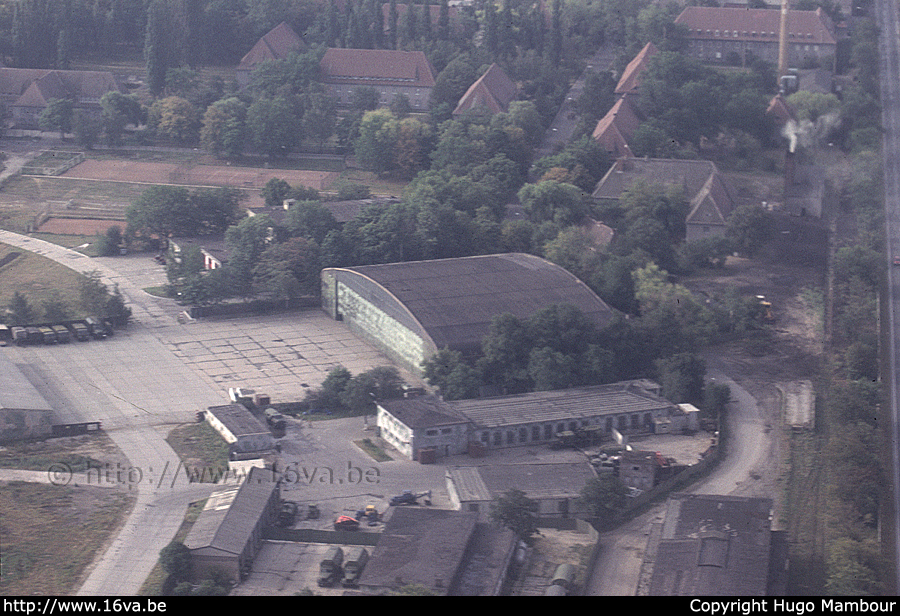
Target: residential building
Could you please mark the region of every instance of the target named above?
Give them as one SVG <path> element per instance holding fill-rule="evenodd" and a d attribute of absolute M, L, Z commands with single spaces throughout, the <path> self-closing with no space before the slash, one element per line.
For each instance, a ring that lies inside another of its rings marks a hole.
<path fill-rule="evenodd" d="M 651 58 L 658 53 L 658 50 L 652 42 L 648 42 L 642 49 L 628 64 L 621 75 L 614 92 L 618 96 L 628 95 L 634 97 L 639 95 L 640 78 L 646 69 Z"/>
<path fill-rule="evenodd" d="M 431 94 L 435 81 L 435 71 L 423 52 L 417 51 L 329 48 L 320 62 L 321 76 L 327 93 L 336 97 L 339 105 L 347 106 L 352 103 L 355 89 L 369 86 L 380 93 L 379 105 L 388 107 L 399 93 L 405 95 L 414 111 L 424 111 L 428 109 Z"/>
<path fill-rule="evenodd" d="M 264 529 L 276 523 L 280 507 L 280 490 L 271 470 L 254 467 L 240 486 L 229 486 L 218 490 L 209 496 L 204 507 L 184 541 L 191 554 L 191 578 L 196 584 L 205 579 L 219 579 L 223 576 L 234 583 L 239 582 L 249 573 L 253 560 L 262 546 Z"/>
<path fill-rule="evenodd" d="M 510 103 L 515 99 L 517 92 L 517 86 L 497 64 L 493 63 L 481 77 L 473 83 L 461 98 L 452 114 L 459 115 L 470 112 L 485 113 L 491 115 L 507 111 Z"/>
<path fill-rule="evenodd" d="M 704 62 L 718 63 L 745 64 L 750 55 L 774 64 L 778 64 L 781 12 L 779 8 L 763 9 L 731 8 L 700 6 L 687 6 L 674 22 L 687 28 L 688 53 Z M 820 7 L 813 11 L 792 10 L 788 12 L 787 25 L 788 66 L 798 68 L 805 68 L 818 65 L 834 70 L 837 44 L 831 20 Z"/>
<path fill-rule="evenodd" d="M 782 594 L 786 562 L 785 533 L 772 530 L 772 500 L 765 498 L 688 494 L 675 494 L 669 500 L 663 521 L 653 525 L 644 558 L 643 575 L 638 594 L 657 596 L 737 596 L 750 597 Z"/>
<path fill-rule="evenodd" d="M 271 60 L 282 60 L 287 58 L 291 53 L 302 52 L 306 47 L 301 37 L 286 23 L 282 22 L 262 37 L 257 42 L 249 52 L 243 57 L 236 70 L 236 80 L 240 89 L 246 88 L 249 84 L 252 71 L 262 63 Z"/>
<path fill-rule="evenodd" d="M 629 141 L 641 122 L 638 112 L 632 103 L 630 98 L 627 94 L 620 97 L 604 117 L 599 120 L 592 134 L 592 138 L 599 143 L 612 158 L 626 157 L 633 157 L 634 155 L 629 145 Z"/>
<path fill-rule="evenodd" d="M 688 242 L 708 237 L 724 235 L 729 217 L 736 206 L 735 190 L 713 162 L 704 160 L 664 159 L 622 157 L 618 159 L 598 183 L 591 197 L 600 202 L 616 203 L 626 191 L 641 184 L 669 187 L 681 187 L 689 203 L 689 212 L 686 218 Z"/>
<path fill-rule="evenodd" d="M 13 126 L 21 128 L 38 128 L 40 115 L 52 99 L 67 99 L 73 102 L 74 108 L 98 117 L 101 112 L 100 100 L 107 92 L 125 92 L 112 73 L 100 71 L 84 71 L 37 69 L 0 68 L 0 101 L 6 104 L 10 112 Z"/>
<path fill-rule="evenodd" d="M 228 260 L 229 251 L 223 235 L 214 235 L 188 238 L 170 238 L 168 242 L 171 255 L 176 259 L 180 259 L 185 252 L 193 248 L 198 248 L 203 256 L 204 264 L 204 269 L 209 270 L 221 268 Z"/>
<path fill-rule="evenodd" d="M 477 353 L 494 317 L 506 313 L 525 319 L 554 304 L 572 304 L 601 329 L 612 322 L 616 313 L 582 282 L 563 268 L 536 256 L 518 253 L 501 254 L 342 268 L 326 268 L 321 272 L 323 309 L 333 318 L 345 321 L 351 329 L 411 371 L 420 372 L 422 362 L 444 347 L 466 353 Z"/>

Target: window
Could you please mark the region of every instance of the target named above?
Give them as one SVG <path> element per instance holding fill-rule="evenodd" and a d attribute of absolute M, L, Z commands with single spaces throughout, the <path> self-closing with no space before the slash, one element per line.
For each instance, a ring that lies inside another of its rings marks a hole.
<path fill-rule="evenodd" d="M 499 432 L 495 432 L 493 442 L 494 446 L 500 446 L 502 443 L 502 434 Z"/>
<path fill-rule="evenodd" d="M 506 441 L 507 445 L 511 445 L 514 444 L 515 440 L 515 435 L 513 431 L 509 430 L 506 435 Z"/>
<path fill-rule="evenodd" d="M 528 432 L 526 428 L 523 427 L 519 429 L 519 443 L 525 443 L 527 442 Z"/>
<path fill-rule="evenodd" d="M 552 425 L 550 424 L 545 424 L 544 427 L 544 439 L 547 440 L 551 439 L 553 435 L 552 432 Z"/>
<path fill-rule="evenodd" d="M 426 436 L 436 436 L 438 433 L 439 432 L 435 429 L 428 429 L 430 430 L 426 430 Z"/>
<path fill-rule="evenodd" d="M 478 512 L 479 510 L 479 505 L 476 503 L 470 503 L 468 506 L 468 511 L 471 512 Z"/>
<path fill-rule="evenodd" d="M 452 428 L 445 428 L 441 429 L 441 434 L 446 435 L 452 434 Z"/>
<path fill-rule="evenodd" d="M 540 433 L 540 427 L 538 426 L 533 426 L 532 429 L 532 441 L 537 441 L 541 440 Z"/>

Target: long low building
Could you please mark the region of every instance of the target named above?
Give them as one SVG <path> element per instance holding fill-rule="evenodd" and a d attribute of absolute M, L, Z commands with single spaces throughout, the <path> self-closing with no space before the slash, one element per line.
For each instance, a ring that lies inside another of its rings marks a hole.
<path fill-rule="evenodd" d="M 29 439 L 39 439 L 49 437 L 52 433 L 54 410 L 17 366 L 0 355 L 0 418 L 0 443 Z"/>
<path fill-rule="evenodd" d="M 382 438 L 410 459 L 424 461 L 468 452 L 534 444 L 547 444 L 555 440 L 558 433 L 592 427 L 603 436 L 611 437 L 615 431 L 622 434 L 671 433 L 698 429 L 700 411 L 688 404 L 676 405 L 661 397 L 657 384 L 644 380 L 635 380 L 603 385 L 466 400 L 446 401 L 434 396 L 417 397 L 383 401 L 378 403 L 377 422 Z"/>
<path fill-rule="evenodd" d="M 279 484 L 275 481 L 271 470 L 253 467 L 241 486 L 223 488 L 212 494 L 184 542 L 185 546 L 190 550 L 192 578 L 196 583 L 208 578 L 217 579 L 223 575 L 234 582 L 238 582 L 249 572 L 252 562 L 262 545 L 264 529 L 276 522 L 280 506 Z"/>
<path fill-rule="evenodd" d="M 231 447 L 231 453 L 232 459 L 245 459 L 251 457 L 257 457 L 273 451 L 275 447 L 275 441 L 269 429 L 252 414 L 242 404 L 233 404 L 209 407 L 205 415 L 206 421 L 216 430 Z"/>

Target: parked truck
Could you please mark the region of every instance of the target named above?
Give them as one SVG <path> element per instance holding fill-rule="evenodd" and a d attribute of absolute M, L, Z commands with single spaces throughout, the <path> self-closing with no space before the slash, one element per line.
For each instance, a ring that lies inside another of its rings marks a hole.
<path fill-rule="evenodd" d="M 344 568 L 344 576 L 342 581 L 342 585 L 347 588 L 355 588 L 359 586 L 359 579 L 369 557 L 368 551 L 362 547 L 349 548 L 345 561 Z"/>
<path fill-rule="evenodd" d="M 56 338 L 58 343 L 66 343 L 70 342 L 71 338 L 68 328 L 63 325 L 56 325 L 52 327 L 56 334 Z"/>
<path fill-rule="evenodd" d="M 85 323 L 91 335 L 94 339 L 102 339 L 107 337 L 107 329 L 105 324 L 99 319 L 96 317 L 90 316 L 85 319 Z"/>
<path fill-rule="evenodd" d="M 76 322 L 71 324 L 71 328 L 73 332 L 74 338 L 80 341 L 88 341 L 90 338 L 90 332 L 88 328 L 84 323 L 80 322 Z"/>
<path fill-rule="evenodd" d="M 44 344 L 54 344 L 57 342 L 57 338 L 56 331 L 52 327 L 48 326 L 42 326 L 38 329 L 40 329 L 42 340 Z"/>
<path fill-rule="evenodd" d="M 320 568 L 317 582 L 320 587 L 330 587 L 337 583 L 340 578 L 342 573 L 343 551 L 341 547 L 337 546 L 331 546 L 328 550 L 320 563 Z"/>

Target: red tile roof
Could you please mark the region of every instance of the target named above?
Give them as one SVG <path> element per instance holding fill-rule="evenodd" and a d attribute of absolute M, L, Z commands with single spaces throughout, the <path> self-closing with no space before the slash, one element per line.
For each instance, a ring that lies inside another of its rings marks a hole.
<path fill-rule="evenodd" d="M 391 85 L 413 87 L 433 87 L 435 82 L 434 69 L 422 51 L 406 51 L 359 49 L 328 48 L 320 64 L 325 82 L 368 86 Z"/>
<path fill-rule="evenodd" d="M 641 122 L 626 95 L 619 99 L 610 110 L 598 123 L 591 136 L 603 146 L 605 150 L 617 157 L 623 156 L 628 157 L 634 156 L 627 142 Z"/>
<path fill-rule="evenodd" d="M 290 53 L 300 50 L 304 47 L 304 42 L 288 24 L 282 22 L 262 37 L 242 59 L 237 70 L 250 70 L 259 63 L 268 60 L 278 60 L 286 58 Z"/>
<path fill-rule="evenodd" d="M 509 103 L 515 98 L 517 91 L 516 85 L 500 67 L 494 63 L 488 69 L 467 91 L 460 100 L 456 108 L 453 112 L 454 115 L 477 108 L 483 108 L 493 114 L 507 111 Z"/>
<path fill-rule="evenodd" d="M 647 68 L 648 61 L 659 51 L 652 42 L 648 42 L 644 47 L 626 67 L 621 76 L 615 90 L 615 94 L 635 93 L 638 88 L 641 73 Z"/>
<path fill-rule="evenodd" d="M 79 103 L 91 102 L 98 103 L 100 98 L 109 91 L 122 91 L 112 73 L 99 71 L 66 71 L 42 69 L 30 69 L 0 68 L 0 97 L 5 98 L 11 105 L 25 107 L 43 107 L 53 98 L 60 99 L 67 98 Z"/>
<path fill-rule="evenodd" d="M 780 92 L 772 98 L 766 111 L 766 115 L 774 117 L 782 124 L 783 124 L 796 119 L 793 109 L 788 104 Z"/>
<path fill-rule="evenodd" d="M 689 6 L 684 9 L 674 23 L 688 27 L 688 39 L 779 42 L 781 9 L 753 9 Z M 815 11 L 789 10 L 787 26 L 789 43 L 836 45 L 836 41 L 833 34 L 833 26 L 830 20 L 820 8 Z"/>

